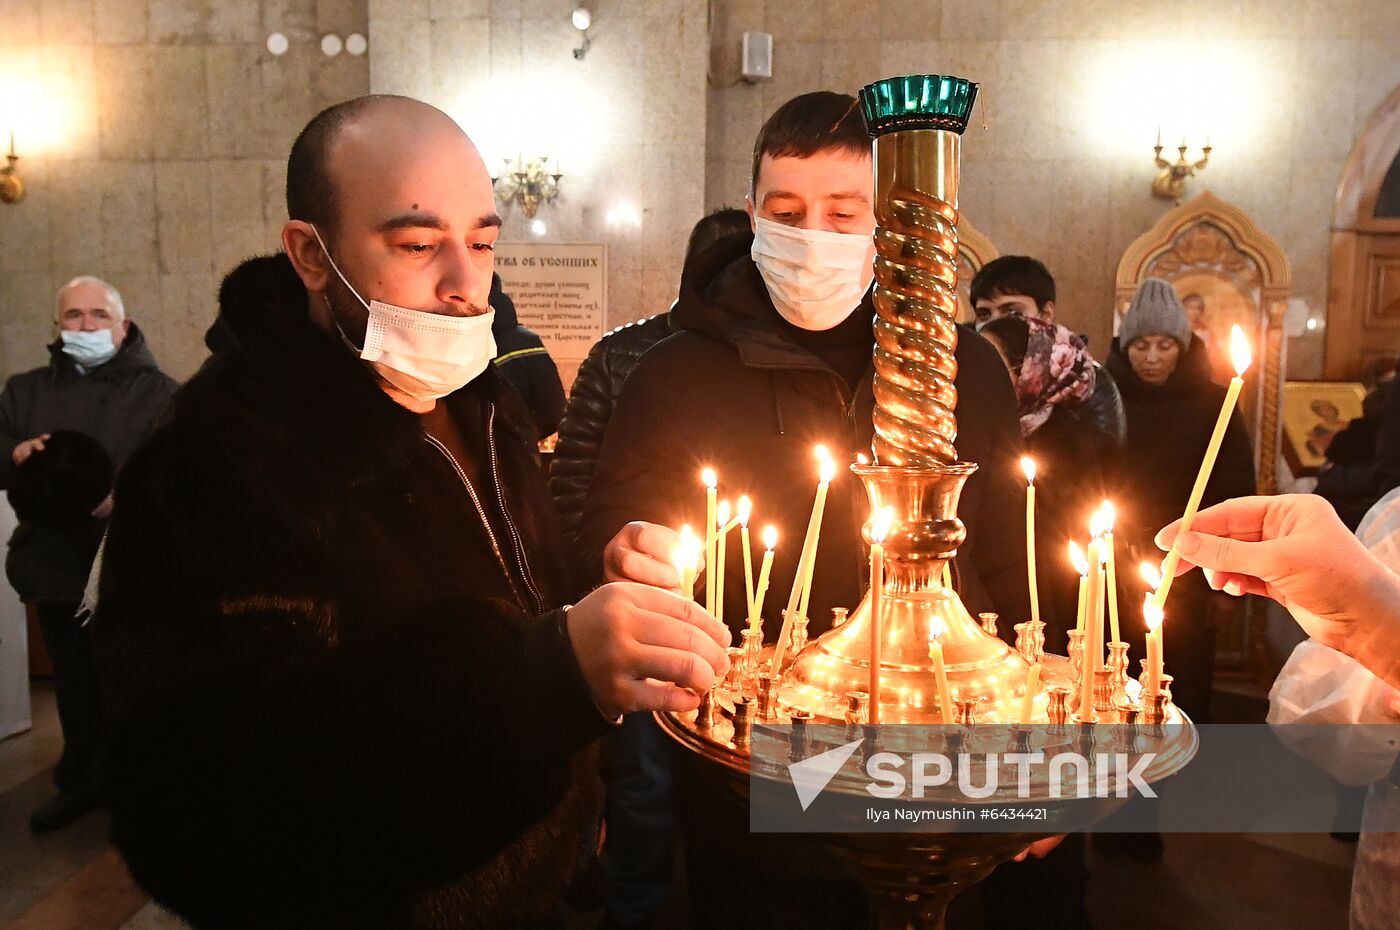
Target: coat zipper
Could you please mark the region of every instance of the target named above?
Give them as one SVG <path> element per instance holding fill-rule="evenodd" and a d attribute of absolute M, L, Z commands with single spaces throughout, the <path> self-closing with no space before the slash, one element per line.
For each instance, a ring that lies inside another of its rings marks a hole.
<path fill-rule="evenodd" d="M 430 434 L 424 433 L 424 439 L 446 458 L 458 476 L 466 490 L 476 510 L 485 531 L 498 564 L 512 590 L 513 595 L 520 609 L 528 612 L 528 608 L 520 594 L 519 589 L 505 560 L 497 539 L 474 487 L 455 457 L 447 447 Z"/>
<path fill-rule="evenodd" d="M 523 580 L 534 601 L 536 614 L 544 612 L 544 600 L 533 581 L 532 574 L 521 539 L 512 519 L 504 498 L 503 485 L 500 478 L 494 428 L 495 407 L 492 403 L 488 417 L 488 446 L 493 481 L 501 511 L 507 528 L 511 536 Z"/>

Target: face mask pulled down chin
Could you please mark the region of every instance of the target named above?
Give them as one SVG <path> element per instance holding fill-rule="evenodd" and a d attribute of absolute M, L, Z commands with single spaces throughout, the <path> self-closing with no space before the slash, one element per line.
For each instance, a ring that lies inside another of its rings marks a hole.
<path fill-rule="evenodd" d="M 498 352 L 493 334 L 494 310 L 471 317 L 448 316 L 395 306 L 377 300 L 366 302 L 341 272 L 314 226 L 312 230 L 340 281 L 369 312 L 363 350 L 356 348 L 344 333 L 332 310 L 331 317 L 344 342 L 386 382 L 405 395 L 420 401 L 436 400 L 456 391 L 483 373 Z"/>
<path fill-rule="evenodd" d="M 115 356 L 117 350 L 111 330 L 105 328 L 92 331 L 74 331 L 64 330 L 60 332 L 62 351 L 82 368 L 87 370 L 100 366 Z"/>
<path fill-rule="evenodd" d="M 751 256 L 758 268 L 777 311 L 789 323 L 809 331 L 829 330 L 844 321 L 860 303 L 873 278 L 872 236 L 795 228 L 757 217 Z"/>

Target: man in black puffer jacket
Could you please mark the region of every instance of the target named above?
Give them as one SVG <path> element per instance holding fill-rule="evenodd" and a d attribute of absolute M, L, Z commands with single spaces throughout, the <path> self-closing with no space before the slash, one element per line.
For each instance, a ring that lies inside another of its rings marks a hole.
<path fill-rule="evenodd" d="M 625 383 L 645 352 L 671 333 L 668 312 L 625 324 L 604 335 L 592 348 L 578 371 L 559 429 L 559 439 L 550 463 L 550 490 L 560 513 L 566 543 L 572 544 L 580 522 L 602 444 L 615 405 Z M 686 250 L 686 260 L 724 236 L 748 229 L 749 220 L 745 211 L 723 207 L 705 216 L 693 227 Z"/>
<path fill-rule="evenodd" d="M 398 97 L 366 97 L 331 107 L 302 130 L 288 164 L 287 254 L 247 262 L 225 279 L 219 303 L 238 346 L 214 356 L 177 397 L 171 417 L 131 459 L 118 481 L 93 628 L 114 731 L 107 769 L 113 838 L 141 887 L 196 928 L 387 930 L 530 927 L 549 923 L 578 864 L 597 847 L 597 782 L 589 745 L 624 711 L 691 707 L 726 666 L 720 625 L 677 595 L 650 585 L 679 585 L 666 561 L 674 534 L 634 524 L 609 549 L 608 582 L 574 606 L 528 418 L 493 370 L 487 301 L 498 218 L 485 164 L 453 120 L 428 105 Z"/>

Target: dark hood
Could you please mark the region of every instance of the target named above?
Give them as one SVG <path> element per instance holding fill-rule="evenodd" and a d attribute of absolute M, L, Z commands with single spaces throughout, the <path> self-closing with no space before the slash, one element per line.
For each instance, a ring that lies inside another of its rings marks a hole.
<path fill-rule="evenodd" d="M 493 273 L 492 282 L 489 298 L 489 307 L 495 311 L 495 316 L 492 327 L 493 333 L 497 335 L 510 332 L 519 325 L 517 312 L 512 299 L 504 292 L 501 278 L 498 273 Z"/>
<path fill-rule="evenodd" d="M 139 326 L 134 322 L 130 322 L 127 334 L 114 357 L 105 363 L 86 372 L 85 377 L 97 379 L 120 379 L 140 369 L 158 369 L 158 364 Z M 58 338 L 48 345 L 51 366 L 66 374 L 81 376 L 75 361 L 64 352 L 62 340 Z"/>
<path fill-rule="evenodd" d="M 825 363 L 795 342 L 789 326 L 775 309 L 759 270 L 750 255 L 754 234 L 746 231 L 722 238 L 692 257 L 683 268 L 679 297 L 670 314 L 671 331 L 692 331 L 734 346 L 745 365 L 761 368 L 826 368 Z M 873 318 L 872 292 L 868 289 L 860 306 L 854 313 Z"/>
<path fill-rule="evenodd" d="M 1206 387 L 1216 387 L 1211 378 L 1210 362 L 1204 345 L 1199 338 L 1193 335 L 1188 349 L 1180 359 L 1176 368 L 1163 385 L 1151 385 L 1140 378 L 1132 367 L 1125 347 L 1121 346 L 1117 338 L 1113 339 L 1105 366 L 1112 375 L 1123 397 L 1130 400 L 1144 400 L 1177 398 L 1197 393 Z"/>

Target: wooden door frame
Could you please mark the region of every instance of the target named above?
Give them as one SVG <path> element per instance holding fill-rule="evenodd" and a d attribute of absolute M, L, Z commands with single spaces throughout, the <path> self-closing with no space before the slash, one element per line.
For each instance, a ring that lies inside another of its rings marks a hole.
<path fill-rule="evenodd" d="M 1326 334 L 1324 350 L 1324 380 L 1354 380 L 1359 373 L 1358 366 L 1363 339 L 1364 304 L 1355 287 L 1368 252 L 1365 246 L 1366 237 L 1377 234 L 1400 235 L 1400 217 L 1377 219 L 1374 214 L 1381 186 L 1400 149 L 1400 85 L 1371 114 L 1353 146 L 1343 170 L 1334 205 L 1331 240 Z"/>

